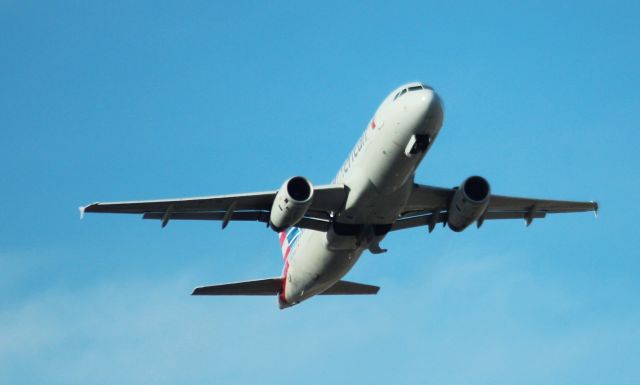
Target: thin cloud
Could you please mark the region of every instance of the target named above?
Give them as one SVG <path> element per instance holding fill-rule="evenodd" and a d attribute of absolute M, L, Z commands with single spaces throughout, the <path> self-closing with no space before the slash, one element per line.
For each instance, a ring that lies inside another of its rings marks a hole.
<path fill-rule="evenodd" d="M 85 288 L 48 290 L 45 294 L 30 297 L 20 307 L 0 312 L 0 380 L 9 383 L 21 377 L 23 383 L 106 383 L 123 382 L 144 384 L 217 382 L 234 383 L 259 381 L 263 377 L 280 376 L 282 383 L 291 383 L 321 367 L 336 368 L 333 372 L 308 381 L 314 383 L 340 379 L 351 368 L 350 357 L 359 356 L 363 359 L 353 364 L 367 382 L 380 383 L 395 380 L 406 382 L 433 380 L 450 383 L 478 383 L 516 379 L 527 374 L 533 383 L 543 382 L 549 374 L 576 378 L 578 369 L 600 356 L 602 349 L 615 349 L 610 341 L 622 341 L 622 335 L 632 327 L 634 314 L 624 319 L 605 318 L 595 323 L 576 323 L 582 309 L 574 304 L 585 300 L 561 286 L 535 276 L 520 266 L 526 257 L 460 250 L 424 262 L 416 275 L 406 282 L 392 283 L 386 287 L 387 295 L 376 297 L 320 297 L 287 311 L 278 311 L 273 298 L 194 298 L 186 295 L 193 284 L 193 273 L 185 271 L 172 276 L 133 280 L 107 279 Z M 535 367 L 545 367 L 544 373 L 535 374 Z"/>

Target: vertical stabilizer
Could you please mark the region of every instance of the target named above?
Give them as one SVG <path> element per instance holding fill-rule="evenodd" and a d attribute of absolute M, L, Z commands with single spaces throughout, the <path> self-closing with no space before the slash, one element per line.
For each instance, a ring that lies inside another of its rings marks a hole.
<path fill-rule="evenodd" d="M 287 260 L 289 254 L 291 250 L 299 238 L 301 234 L 301 230 L 296 227 L 291 227 L 279 233 L 279 240 L 282 253 L 283 259 Z"/>

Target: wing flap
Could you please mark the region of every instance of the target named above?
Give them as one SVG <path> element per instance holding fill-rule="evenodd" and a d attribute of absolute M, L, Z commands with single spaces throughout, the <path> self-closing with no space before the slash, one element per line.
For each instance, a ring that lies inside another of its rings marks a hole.
<path fill-rule="evenodd" d="M 172 220 L 223 220 L 226 214 L 226 211 L 219 211 L 215 212 L 175 212 L 171 213 L 170 218 Z M 237 211 L 232 214 L 233 220 L 242 221 L 260 221 L 267 222 L 269 217 L 268 211 L 243 211 L 239 212 Z M 143 213 L 143 219 L 155 219 L 159 220 L 163 219 L 163 213 Z"/>
<path fill-rule="evenodd" d="M 223 221 L 227 212 L 187 212 L 185 213 L 170 213 L 170 220 L 216 220 Z M 265 211 L 242 211 L 240 212 L 235 212 L 228 218 L 233 221 L 256 221 L 268 223 L 270 218 L 269 212 Z M 317 218 L 309 217 L 304 217 L 295 225 L 296 227 L 325 232 L 329 229 L 330 225 L 329 221 Z M 142 219 L 164 220 L 164 213 L 144 213 Z"/>
<path fill-rule="evenodd" d="M 435 222 L 432 222 L 434 213 L 420 215 L 407 217 L 402 217 L 395 222 L 392 226 L 391 231 L 401 230 L 404 229 L 429 225 L 431 223 L 435 224 L 442 223 L 447 221 L 447 213 L 441 213 Z M 530 212 L 488 212 L 483 215 L 483 220 L 514 219 L 525 219 L 529 218 L 534 219 L 546 218 L 546 212 L 540 211 L 536 211 L 532 213 Z"/>
<path fill-rule="evenodd" d="M 276 278 L 272 278 L 257 280 L 239 282 L 198 287 L 194 289 L 192 295 L 276 295 L 280 292 L 282 285 L 282 280 L 281 276 Z"/>
<path fill-rule="evenodd" d="M 533 212 L 488 212 L 484 214 L 483 219 L 487 220 L 508 219 L 525 219 L 529 218 L 534 219 L 540 219 L 546 217 L 546 212 L 542 211 L 535 211 Z"/>
<path fill-rule="evenodd" d="M 428 214 L 405 216 L 401 217 L 392 225 L 391 230 L 392 231 L 400 230 L 428 225 L 431 223 L 435 224 L 445 222 L 447 217 L 446 214 L 439 214 L 434 223 L 434 213 L 426 213 Z"/>

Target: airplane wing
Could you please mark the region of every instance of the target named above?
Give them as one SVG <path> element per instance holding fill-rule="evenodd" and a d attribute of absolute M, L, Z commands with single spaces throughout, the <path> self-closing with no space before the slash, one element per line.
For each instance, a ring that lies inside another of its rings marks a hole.
<path fill-rule="evenodd" d="M 584 202 L 540 199 L 505 196 L 492 194 L 489 199 L 489 204 L 477 225 L 481 225 L 484 220 L 505 219 L 524 219 L 528 226 L 534 218 L 544 218 L 547 214 L 598 211 L 598 202 Z M 432 229 L 436 223 L 446 223 L 448 207 L 456 190 L 416 184 L 403 213 L 393 225 L 391 230 L 397 230 L 427 225 Z"/>
<path fill-rule="evenodd" d="M 169 220 L 221 220 L 224 228 L 229 221 L 257 221 L 269 223 L 270 211 L 277 191 L 240 194 L 174 199 L 99 203 L 94 203 L 84 207 L 80 207 L 81 217 L 86 213 L 108 213 L 141 214 L 144 219 L 152 219 L 161 220 L 162 227 L 166 226 Z M 314 198 L 306 216 L 295 226 L 322 231 L 326 231 L 329 226 L 330 212 L 339 210 L 343 205 L 346 199 L 348 191 L 344 185 L 324 185 L 314 187 Z"/>

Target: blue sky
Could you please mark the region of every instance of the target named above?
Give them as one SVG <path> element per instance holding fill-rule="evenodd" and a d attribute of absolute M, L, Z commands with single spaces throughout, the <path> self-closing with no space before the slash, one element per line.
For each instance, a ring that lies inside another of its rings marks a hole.
<path fill-rule="evenodd" d="M 0 127 L 3 142 L 0 165 L 0 384 L 224 383 L 323 384 L 327 383 L 568 384 L 637 384 L 640 380 L 640 266 L 637 247 L 640 79 L 640 5 L 636 2 L 505 2 L 353 2 L 42 2 L 1 0 L 0 9 Z M 288 176 L 301 174 L 318 184 L 330 181 L 382 99 L 397 85 L 417 80 L 432 84 L 445 101 L 447 116 L 440 137 L 417 173 L 418 182 L 452 187 L 473 173 L 487 177 L 495 193 L 563 199 L 598 200 L 602 209 L 597 221 L 589 213 L 550 217 L 525 228 L 521 221 L 492 222 L 459 234 L 440 228 L 429 235 L 423 228 L 392 234 L 383 242 L 387 255 L 364 255 L 347 278 L 383 286 L 377 297 L 316 298 L 286 311 L 278 311 L 276 298 L 192 298 L 188 293 L 197 285 L 279 275 L 282 267 L 276 235 L 255 223 L 233 223 L 222 233 L 218 223 L 171 223 L 167 228 L 130 216 L 91 215 L 80 222 L 76 207 L 96 201 L 181 197 L 276 189 Z"/>

